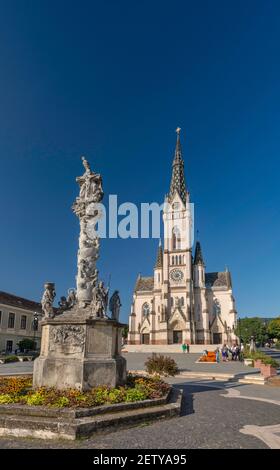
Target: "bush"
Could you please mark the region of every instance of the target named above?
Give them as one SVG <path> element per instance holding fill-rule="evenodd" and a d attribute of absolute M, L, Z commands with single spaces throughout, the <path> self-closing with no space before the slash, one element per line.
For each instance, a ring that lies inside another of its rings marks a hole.
<path fill-rule="evenodd" d="M 8 363 L 17 362 L 19 361 L 19 358 L 17 356 L 13 355 L 9 356 L 8 356 L 4 359 L 4 363 Z"/>
<path fill-rule="evenodd" d="M 153 354 L 152 357 L 148 358 L 146 362 L 145 361 L 146 371 L 150 374 L 158 374 L 161 376 L 174 376 L 178 374 L 179 370 L 175 361 L 171 358 L 170 357 L 161 355 Z"/>
<path fill-rule="evenodd" d="M 277 369 L 279 367 L 279 363 L 274 359 L 269 356 L 267 356 L 263 359 L 261 359 L 263 364 L 267 365 L 271 365 L 272 367 Z"/>
<path fill-rule="evenodd" d="M 17 344 L 21 352 L 24 352 L 26 350 L 32 350 L 32 351 L 36 349 L 36 342 L 32 339 L 26 338 L 18 342 Z"/>
<path fill-rule="evenodd" d="M 279 350 L 280 350 L 280 341 L 277 341 L 275 345 L 275 348 Z"/>

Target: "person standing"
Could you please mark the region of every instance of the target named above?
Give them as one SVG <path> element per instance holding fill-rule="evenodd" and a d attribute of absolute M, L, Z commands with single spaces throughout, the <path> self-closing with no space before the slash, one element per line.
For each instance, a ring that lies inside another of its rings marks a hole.
<path fill-rule="evenodd" d="M 187 347 L 186 343 L 183 343 L 182 345 L 182 349 L 183 353 L 185 353 L 187 349 Z"/>
<path fill-rule="evenodd" d="M 190 351 L 190 346 L 188 342 L 186 346 L 187 350 L 187 353 L 191 352 Z"/>
<path fill-rule="evenodd" d="M 216 362 L 219 363 L 220 361 L 220 357 L 219 348 L 217 347 L 216 351 L 215 349 L 216 358 Z"/>

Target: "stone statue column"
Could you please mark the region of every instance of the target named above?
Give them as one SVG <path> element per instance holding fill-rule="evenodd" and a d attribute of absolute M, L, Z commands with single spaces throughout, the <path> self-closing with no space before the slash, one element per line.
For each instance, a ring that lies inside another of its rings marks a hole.
<path fill-rule="evenodd" d="M 91 303 L 93 299 L 93 289 L 97 286 L 98 272 L 96 268 L 96 263 L 99 253 L 99 238 L 95 231 L 96 225 L 98 221 L 98 216 L 100 216 L 100 203 L 103 198 L 102 180 L 101 175 L 92 172 L 89 164 L 83 156 L 82 161 L 85 169 L 85 173 L 76 179 L 80 187 L 80 193 L 72 207 L 73 211 L 79 219 L 80 223 L 80 230 L 79 243 L 78 258 L 77 262 L 78 266 L 77 279 L 76 277 L 77 287 L 76 297 L 79 307 L 85 307 Z"/>

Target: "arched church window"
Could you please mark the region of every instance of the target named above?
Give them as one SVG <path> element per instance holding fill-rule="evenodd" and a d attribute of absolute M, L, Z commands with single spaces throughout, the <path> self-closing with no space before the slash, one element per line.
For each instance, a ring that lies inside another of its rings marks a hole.
<path fill-rule="evenodd" d="M 172 256 L 172 265 L 174 265 L 174 256 Z"/>
<path fill-rule="evenodd" d="M 181 306 L 184 306 L 184 297 L 181 297 L 180 302 Z"/>
<path fill-rule="evenodd" d="M 182 248 L 181 247 L 181 238 L 179 228 L 175 226 L 172 231 L 172 246 L 174 250 Z"/>
<path fill-rule="evenodd" d="M 148 303 L 146 302 L 145 302 L 142 307 L 142 312 L 144 316 L 145 316 L 149 315 L 150 311 L 150 307 Z"/>
<path fill-rule="evenodd" d="M 178 265 L 178 256 L 176 254 L 176 265 Z"/>
<path fill-rule="evenodd" d="M 179 264 L 181 264 L 181 254 L 179 257 Z"/>
<path fill-rule="evenodd" d="M 171 304 L 171 306 L 172 308 L 174 304 L 174 300 L 172 296 L 170 300 Z"/>
<path fill-rule="evenodd" d="M 160 273 L 158 273 L 158 282 L 160 282 Z"/>

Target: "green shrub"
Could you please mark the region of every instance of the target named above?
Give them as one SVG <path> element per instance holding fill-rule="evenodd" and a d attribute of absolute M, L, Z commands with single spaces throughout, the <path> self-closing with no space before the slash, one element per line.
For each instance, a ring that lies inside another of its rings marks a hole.
<path fill-rule="evenodd" d="M 126 395 L 125 401 L 128 402 L 132 402 L 144 400 L 148 398 L 148 393 L 145 393 L 145 391 L 138 388 L 134 388 L 136 389 L 128 389 Z"/>
<path fill-rule="evenodd" d="M 10 396 L 12 395 L 6 394 L 0 394 L 0 405 L 13 403 L 14 401 L 14 399 Z"/>
<path fill-rule="evenodd" d="M 280 350 L 280 341 L 277 341 L 275 345 L 275 348 L 279 350 Z"/>
<path fill-rule="evenodd" d="M 12 355 L 5 357 L 4 362 L 7 363 L 18 362 L 19 360 L 19 358 L 15 355 Z"/>
<path fill-rule="evenodd" d="M 60 407 L 58 408 L 64 407 L 69 405 L 69 399 L 67 397 L 63 396 L 62 396 L 58 398 L 53 405 L 55 407 Z"/>
<path fill-rule="evenodd" d="M 40 391 L 39 391 L 36 392 L 31 394 L 26 397 L 26 403 L 31 406 L 35 406 L 42 405 L 45 403 L 45 399 L 43 395 Z"/>
<path fill-rule="evenodd" d="M 277 369 L 279 367 L 279 363 L 274 359 L 269 356 L 266 356 L 266 357 L 262 359 L 262 363 L 266 365 L 270 365 L 275 368 Z"/>
<path fill-rule="evenodd" d="M 153 354 L 152 357 L 148 358 L 146 362 L 145 361 L 146 371 L 150 374 L 157 374 L 161 376 L 174 376 L 178 374 L 179 370 L 175 361 L 171 358 L 170 357 L 161 355 Z"/>

